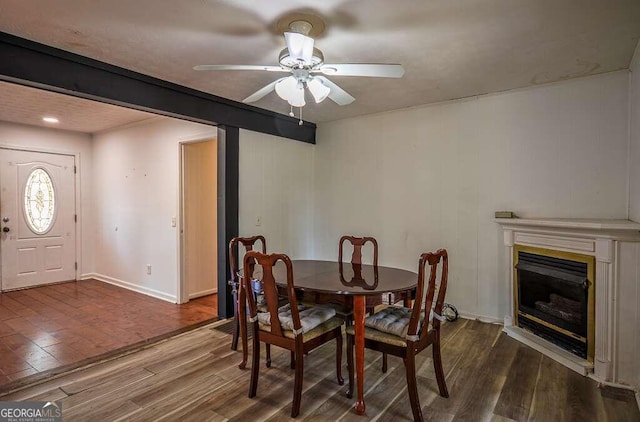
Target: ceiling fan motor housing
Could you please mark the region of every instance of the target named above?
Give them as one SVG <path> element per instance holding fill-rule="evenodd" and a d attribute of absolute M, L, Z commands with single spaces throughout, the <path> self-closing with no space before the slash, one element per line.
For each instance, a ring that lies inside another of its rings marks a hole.
<path fill-rule="evenodd" d="M 301 62 L 291 57 L 287 47 L 280 52 L 279 57 L 279 62 L 281 66 L 291 69 L 298 68 L 301 66 Z M 312 61 L 311 65 L 303 66 L 309 68 L 307 69 L 314 68 L 321 66 L 324 62 L 324 57 L 322 52 L 318 48 L 313 48 Z"/>

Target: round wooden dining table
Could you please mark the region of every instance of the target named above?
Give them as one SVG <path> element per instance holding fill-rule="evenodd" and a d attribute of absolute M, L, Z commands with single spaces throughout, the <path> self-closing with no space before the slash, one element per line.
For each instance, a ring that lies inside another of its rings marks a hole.
<path fill-rule="evenodd" d="M 417 285 L 417 273 L 410 271 L 391 267 L 344 263 L 332 261 L 306 260 L 292 260 L 293 266 L 294 285 L 297 290 L 322 294 L 351 296 L 353 300 L 353 319 L 355 335 L 356 413 L 363 415 L 366 409 L 364 399 L 364 348 L 365 342 L 364 333 L 365 309 L 366 297 L 388 293 L 400 293 L 414 290 Z M 247 356 L 246 328 L 242 330 L 246 325 L 246 297 L 243 289 L 241 289 L 238 302 L 241 331 L 243 331 L 243 362 L 240 367 L 246 366 Z M 282 262 L 278 262 L 274 268 L 273 273 L 278 285 L 286 286 L 286 268 Z M 254 274 L 254 278 L 259 279 L 260 273 L 258 266 Z"/>

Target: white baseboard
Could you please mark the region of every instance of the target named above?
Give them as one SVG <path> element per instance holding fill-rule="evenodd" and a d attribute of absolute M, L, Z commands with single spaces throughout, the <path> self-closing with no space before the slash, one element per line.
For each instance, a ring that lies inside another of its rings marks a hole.
<path fill-rule="evenodd" d="M 588 377 L 594 380 L 603 386 L 613 387 L 619 389 L 628 390 L 633 391 L 637 398 L 638 391 L 635 386 L 606 381 L 602 380 L 596 376 L 592 373 L 588 373 Z"/>
<path fill-rule="evenodd" d="M 477 320 L 488 323 L 495 324 L 503 325 L 503 319 L 501 318 L 475 314 L 469 313 L 462 311 L 458 312 L 460 318 L 472 320 Z"/>
<path fill-rule="evenodd" d="M 199 292 L 192 293 L 188 295 L 189 300 L 217 293 L 217 288 L 213 288 L 213 289 L 204 290 Z"/>
<path fill-rule="evenodd" d="M 92 278 L 101 281 L 127 289 L 172 303 L 177 303 L 177 299 L 175 295 L 171 295 L 157 290 L 135 284 L 97 273 L 90 273 L 82 275 L 81 279 L 87 279 Z"/>

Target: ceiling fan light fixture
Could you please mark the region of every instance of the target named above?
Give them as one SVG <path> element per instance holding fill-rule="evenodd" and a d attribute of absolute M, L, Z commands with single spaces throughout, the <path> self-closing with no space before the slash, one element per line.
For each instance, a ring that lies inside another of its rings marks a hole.
<path fill-rule="evenodd" d="M 302 89 L 296 89 L 296 90 L 293 96 L 287 100 L 291 106 L 298 107 L 302 107 L 306 105 L 305 98 L 304 88 L 300 88 Z"/>
<path fill-rule="evenodd" d="M 321 80 L 316 78 L 312 78 L 307 81 L 307 86 L 312 95 L 317 103 L 319 103 L 326 99 L 330 92 L 330 88 L 324 85 Z"/>
<path fill-rule="evenodd" d="M 289 104 L 296 107 L 301 107 L 305 105 L 304 94 L 304 87 L 302 83 L 298 81 L 295 77 L 290 76 L 278 82 L 275 86 L 275 90 L 278 96 L 284 100 L 288 101 Z"/>

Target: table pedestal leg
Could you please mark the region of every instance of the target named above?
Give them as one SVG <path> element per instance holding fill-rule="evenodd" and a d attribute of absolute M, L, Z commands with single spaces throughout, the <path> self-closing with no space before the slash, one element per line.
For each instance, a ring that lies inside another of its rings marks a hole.
<path fill-rule="evenodd" d="M 246 366 L 248 358 L 248 348 L 247 329 L 246 306 L 246 295 L 245 290 L 241 282 L 239 287 L 237 308 L 238 306 L 238 314 L 240 331 L 240 335 L 242 343 L 242 361 L 239 365 L 239 369 L 244 369 Z"/>
<path fill-rule="evenodd" d="M 365 415 L 364 388 L 364 342 L 365 344 L 364 334 L 365 304 L 366 300 L 365 296 L 354 296 L 354 319 L 355 341 L 355 358 L 356 380 L 356 388 L 357 392 L 355 408 L 356 413 L 360 415 Z"/>

